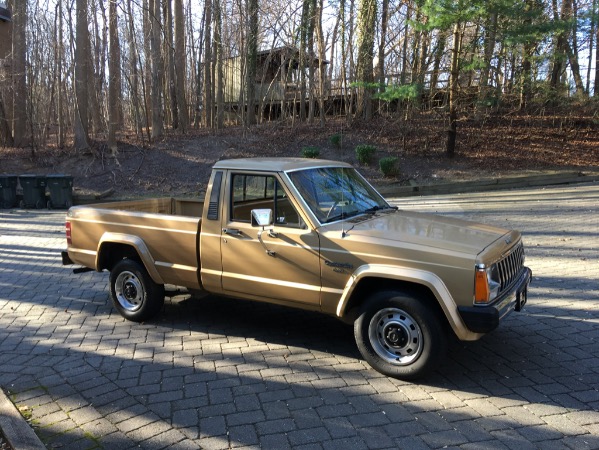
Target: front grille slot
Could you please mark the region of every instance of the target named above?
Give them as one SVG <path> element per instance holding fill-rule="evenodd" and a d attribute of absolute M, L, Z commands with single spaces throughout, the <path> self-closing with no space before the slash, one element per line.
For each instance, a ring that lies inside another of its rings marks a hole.
<path fill-rule="evenodd" d="M 500 289 L 500 293 L 510 286 L 520 272 L 524 264 L 524 249 L 521 241 L 517 246 L 514 247 L 510 253 L 497 263 L 497 270 L 499 275 Z"/>

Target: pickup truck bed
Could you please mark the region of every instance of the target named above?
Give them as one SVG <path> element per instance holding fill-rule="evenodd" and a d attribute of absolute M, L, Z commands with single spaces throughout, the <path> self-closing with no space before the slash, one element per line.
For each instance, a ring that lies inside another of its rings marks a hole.
<path fill-rule="evenodd" d="M 199 245 L 199 235 L 204 201 L 172 198 L 155 198 L 97 204 L 87 207 L 78 207 L 73 209 L 69 218 L 72 240 L 72 251 L 77 254 L 72 256 L 86 266 L 99 270 L 114 266 L 115 260 L 127 255 L 122 251 L 134 248 L 149 263 L 146 267 L 152 279 L 161 284 L 170 284 L 184 286 L 194 289 L 201 288 L 198 277 Z M 84 249 L 99 248 L 97 254 Z"/>

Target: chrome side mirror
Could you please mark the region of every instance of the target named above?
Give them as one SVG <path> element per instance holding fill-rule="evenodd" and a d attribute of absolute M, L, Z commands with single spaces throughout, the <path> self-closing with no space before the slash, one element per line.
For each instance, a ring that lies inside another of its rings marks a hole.
<path fill-rule="evenodd" d="M 273 212 L 271 209 L 255 209 L 251 211 L 251 225 L 254 227 L 258 226 L 260 227 L 264 227 L 268 226 L 272 224 Z"/>

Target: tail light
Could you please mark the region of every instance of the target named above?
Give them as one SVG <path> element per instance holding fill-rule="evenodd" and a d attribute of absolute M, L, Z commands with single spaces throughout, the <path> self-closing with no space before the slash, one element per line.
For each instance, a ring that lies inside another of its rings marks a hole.
<path fill-rule="evenodd" d="M 66 237 L 67 241 L 67 245 L 70 246 L 72 245 L 72 236 L 71 232 L 72 232 L 71 222 L 67 221 L 65 224 Z"/>

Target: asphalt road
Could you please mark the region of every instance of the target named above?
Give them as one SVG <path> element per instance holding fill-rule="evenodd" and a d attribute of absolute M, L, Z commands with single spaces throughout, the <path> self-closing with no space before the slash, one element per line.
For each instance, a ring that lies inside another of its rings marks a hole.
<path fill-rule="evenodd" d="M 64 212 L 22 211 L 0 212 L 0 385 L 29 419 L 46 447 L 66 449 L 193 448 L 341 449 L 420 448 L 509 449 L 548 448 L 599 449 L 599 184 L 568 187 L 394 200 L 400 208 L 435 212 L 523 230 L 528 264 L 535 274 L 526 311 L 510 315 L 497 330 L 475 343 L 452 343 L 446 361 L 434 375 L 415 384 L 386 378 L 368 367 L 355 348 L 352 328 L 322 315 L 208 296 L 198 299 L 172 292 L 159 319 L 141 325 L 125 321 L 113 309 L 108 298 L 107 273 L 75 274 L 61 265 L 59 251 L 64 248 L 63 226 Z"/>

